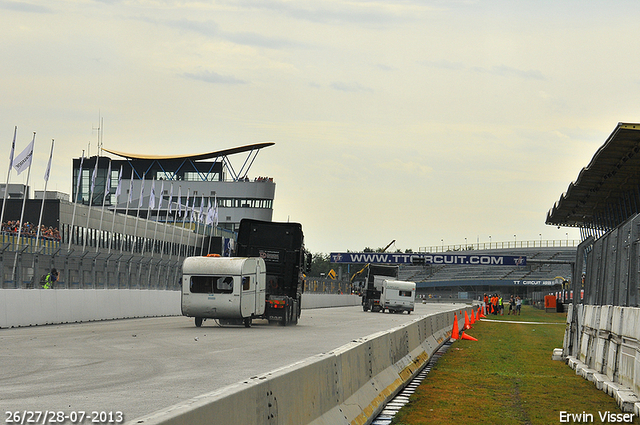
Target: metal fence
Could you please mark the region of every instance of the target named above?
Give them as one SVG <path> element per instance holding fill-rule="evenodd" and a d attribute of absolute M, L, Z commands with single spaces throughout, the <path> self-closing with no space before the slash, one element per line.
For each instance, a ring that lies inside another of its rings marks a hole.
<path fill-rule="evenodd" d="M 577 279 L 582 281 L 584 291 L 584 304 L 593 305 L 638 306 L 640 299 L 639 293 L 640 287 L 640 251 L 638 245 L 640 241 L 640 215 L 636 215 L 615 229 L 610 231 L 595 241 L 586 245 L 584 250 L 586 262 L 583 275 Z M 577 270 L 583 270 L 579 265 Z"/>
<path fill-rule="evenodd" d="M 29 245 L 18 245 L 19 249 L 14 249 L 16 245 L 4 244 L 0 250 L 0 261 L 2 273 L 2 289 L 18 289 L 41 288 L 41 278 L 55 267 L 59 272 L 59 278 L 53 289 L 148 289 L 179 290 L 183 258 L 166 258 L 126 254 L 68 250 L 59 248 L 52 252 L 30 252 L 33 248 Z"/>
<path fill-rule="evenodd" d="M 134 289 L 179 290 L 184 256 L 151 255 L 148 251 L 144 254 L 114 251 L 110 252 L 105 251 L 83 250 L 81 246 L 73 245 L 68 251 L 68 244 L 57 241 L 49 241 L 37 243 L 35 237 L 21 237 L 19 242 L 14 235 L 0 234 L 0 263 L 2 275 L 1 289 L 29 289 L 42 287 L 41 279 L 54 268 L 59 271 L 59 279 L 54 285 L 54 289 Z M 311 277 L 306 279 L 304 291 L 310 293 L 351 294 L 351 283 Z"/>

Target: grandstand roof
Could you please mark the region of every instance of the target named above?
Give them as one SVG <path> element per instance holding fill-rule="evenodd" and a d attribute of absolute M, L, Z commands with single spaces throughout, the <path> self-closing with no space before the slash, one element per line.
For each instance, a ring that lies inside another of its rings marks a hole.
<path fill-rule="evenodd" d="M 546 223 L 551 225 L 579 227 L 605 230 L 615 228 L 629 217 L 638 213 L 640 205 L 640 154 L 640 124 L 628 123 L 618 123 L 613 132 L 595 154 L 588 165 L 581 170 L 576 181 L 570 184 L 567 190 L 548 212 Z"/>
<path fill-rule="evenodd" d="M 166 155 L 159 155 L 137 154 L 125 153 L 103 148 L 103 150 L 110 153 L 124 158 L 131 159 L 156 160 L 174 160 L 178 159 L 191 160 L 202 160 L 216 158 L 223 156 L 252 151 L 257 150 L 274 145 L 274 142 L 264 142 L 255 144 L 248 145 L 227 149 L 205 153 L 196 154 Z"/>

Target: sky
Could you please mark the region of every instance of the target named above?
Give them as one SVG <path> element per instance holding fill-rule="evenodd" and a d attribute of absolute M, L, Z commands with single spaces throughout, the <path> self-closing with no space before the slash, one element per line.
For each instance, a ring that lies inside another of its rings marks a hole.
<path fill-rule="evenodd" d="M 545 225 L 547 213 L 620 122 L 640 122 L 640 26 L 640 1 L 365 1 L 293 1 L 45 0 L 22 1 L 0 0 L 0 180 L 5 183 L 11 139 L 17 125 L 16 151 L 23 149 L 37 132 L 30 186 L 42 191 L 52 138 L 56 141 L 48 190 L 71 193 L 72 158 L 81 156 L 83 150 L 96 155 L 99 125 L 104 148 L 120 151 L 169 155 L 199 153 L 268 141 L 276 144 L 260 151 L 249 176 L 270 176 L 276 183 L 273 220 L 302 222 L 308 250 L 323 253 L 383 247 L 393 240 L 392 251 L 474 243 L 579 239 L 579 230 Z M 25 183 L 27 173 L 13 174 L 10 183 Z M 244 157 L 231 157 L 241 165 Z"/>

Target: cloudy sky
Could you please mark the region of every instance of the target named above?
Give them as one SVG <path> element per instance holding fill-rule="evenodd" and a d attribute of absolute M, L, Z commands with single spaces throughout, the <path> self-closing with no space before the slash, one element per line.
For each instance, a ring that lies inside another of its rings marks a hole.
<path fill-rule="evenodd" d="M 619 122 L 640 122 L 640 26 L 640 1 L 366 1 L 302 1 L 40 0 L 24 1 L 0 0 L 0 138 L 7 160 L 0 163 L 2 182 L 6 179 L 9 149 L 14 127 L 18 126 L 17 151 L 21 150 L 37 131 L 32 186 L 40 191 L 52 138 L 56 141 L 50 189 L 71 192 L 71 160 L 86 150 L 95 155 L 99 117 L 103 117 L 103 147 L 126 152 L 165 154 L 196 153 L 273 140 L 275 145 L 261 151 L 252 169 L 252 176 L 272 176 L 277 183 L 273 220 L 302 222 L 309 250 L 322 253 L 382 247 L 395 238 L 395 250 L 476 242 L 579 238 L 578 230 L 544 225 L 546 214 Z M 11 183 L 23 183 L 27 174 L 12 175 Z"/>

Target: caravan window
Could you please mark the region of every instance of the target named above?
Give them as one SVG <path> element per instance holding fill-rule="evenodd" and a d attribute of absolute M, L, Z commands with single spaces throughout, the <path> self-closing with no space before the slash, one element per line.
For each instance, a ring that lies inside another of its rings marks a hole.
<path fill-rule="evenodd" d="M 190 291 L 193 293 L 233 293 L 233 276 L 191 276 Z"/>
<path fill-rule="evenodd" d="M 243 291 L 251 290 L 250 289 L 250 280 L 251 280 L 250 276 L 243 276 L 242 279 Z"/>
<path fill-rule="evenodd" d="M 400 290 L 399 293 L 400 296 L 411 297 L 412 295 L 412 291 L 404 291 Z"/>

